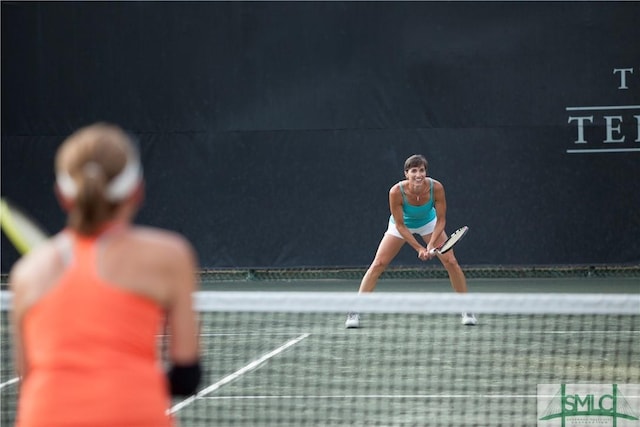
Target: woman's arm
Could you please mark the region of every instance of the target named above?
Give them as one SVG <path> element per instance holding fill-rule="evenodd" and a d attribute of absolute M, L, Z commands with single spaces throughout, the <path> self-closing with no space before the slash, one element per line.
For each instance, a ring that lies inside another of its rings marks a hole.
<path fill-rule="evenodd" d="M 189 395 L 195 392 L 201 377 L 198 318 L 193 306 L 194 293 L 198 287 L 196 255 L 190 244 L 185 240 L 179 240 L 176 245 L 175 253 L 172 257 L 174 263 L 171 298 L 168 308 L 168 323 L 171 333 L 171 338 L 169 352 L 172 366 L 168 374 L 172 395 Z"/>
<path fill-rule="evenodd" d="M 445 192 L 443 185 L 438 180 L 433 180 L 434 190 L 434 205 L 436 212 L 436 224 L 433 232 L 427 246 L 428 251 L 430 251 L 445 240 L 444 234 L 446 223 L 446 209 L 447 211 Z"/>

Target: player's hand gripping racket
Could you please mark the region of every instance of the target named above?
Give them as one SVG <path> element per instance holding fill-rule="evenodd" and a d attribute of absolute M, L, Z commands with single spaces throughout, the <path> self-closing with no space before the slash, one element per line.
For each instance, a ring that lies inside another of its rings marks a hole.
<path fill-rule="evenodd" d="M 465 236 L 469 229 L 469 226 L 463 226 L 455 231 L 446 241 L 437 248 L 433 248 L 430 252 L 432 254 L 438 253 L 443 254 L 449 251 Z"/>
<path fill-rule="evenodd" d="M 4 198 L 0 198 L 0 225 L 2 230 L 20 254 L 25 254 L 48 238 L 47 233 L 35 221 L 13 204 Z"/>

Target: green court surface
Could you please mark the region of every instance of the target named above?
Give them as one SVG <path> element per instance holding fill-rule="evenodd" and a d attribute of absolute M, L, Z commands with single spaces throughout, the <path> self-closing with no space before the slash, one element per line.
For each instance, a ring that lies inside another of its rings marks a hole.
<path fill-rule="evenodd" d="M 175 412 L 185 426 L 326 426 L 537 426 L 537 384 L 584 383 L 640 383 L 639 316 L 558 316 L 482 315 L 476 327 L 461 326 L 457 315 L 402 315 L 370 314 L 362 317 L 363 328 L 344 330 L 344 313 L 299 315 L 281 314 L 254 314 L 249 318 L 206 314 L 202 338 L 207 362 L 204 393 Z"/>
<path fill-rule="evenodd" d="M 345 313 L 303 314 L 254 314 L 247 321 L 208 313 L 203 337 L 209 360 L 214 360 L 206 382 L 214 389 L 176 412 L 184 425 L 207 425 L 206 420 L 215 420 L 214 425 L 235 426 L 271 425 L 280 426 L 529 426 L 545 425 L 538 418 L 537 384 L 584 383 L 640 383 L 640 321 L 637 316 L 481 315 L 477 327 L 462 327 L 457 315 L 372 314 L 362 316 L 363 327 L 355 330 L 344 329 Z M 640 294 L 640 278 L 573 277 L 569 278 L 479 279 L 468 280 L 469 291 L 485 293 L 573 293 Z M 357 292 L 360 280 L 327 279 L 323 280 L 281 280 L 203 281 L 202 290 L 297 292 L 302 291 Z M 448 279 L 386 279 L 379 281 L 376 292 L 452 292 Z M 291 346 L 260 362 L 255 370 L 246 367 L 287 345 Z"/>
<path fill-rule="evenodd" d="M 481 314 L 478 326 L 468 327 L 460 325 L 459 314 L 370 313 L 362 316 L 362 328 L 344 329 L 345 312 L 262 313 L 230 312 L 201 312 L 201 340 L 205 373 L 198 396 L 173 400 L 172 411 L 182 427 L 211 426 L 528 426 L 546 426 L 540 415 L 554 405 L 548 397 L 538 395 L 538 385 L 572 383 L 601 384 L 640 384 L 640 306 L 638 314 Z M 640 294 L 638 278 L 551 278 L 547 279 L 473 279 L 468 282 L 470 292 L 482 293 L 581 293 Z M 357 292 L 359 280 L 338 280 L 222 281 L 202 282 L 202 289 L 209 291 L 266 291 L 281 292 L 304 291 Z M 0 425 L 12 425 L 17 386 L 8 353 L 6 315 L 3 310 Z M 448 280 L 404 280 L 388 279 L 379 281 L 377 292 L 452 292 Z M 629 401 L 631 416 L 638 412 L 637 398 L 622 395 L 618 401 Z"/>

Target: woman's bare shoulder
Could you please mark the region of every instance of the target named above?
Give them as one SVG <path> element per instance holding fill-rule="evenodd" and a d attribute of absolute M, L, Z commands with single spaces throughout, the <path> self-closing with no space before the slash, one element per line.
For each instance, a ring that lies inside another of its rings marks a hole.
<path fill-rule="evenodd" d="M 59 251 L 58 247 L 61 236 L 58 235 L 43 243 L 18 260 L 12 267 L 9 276 L 8 284 L 13 292 L 24 296 L 28 300 L 37 299 L 41 295 L 46 292 L 62 273 L 64 270 L 64 264 Z"/>
<path fill-rule="evenodd" d="M 161 256 L 169 260 L 173 258 L 194 258 L 195 254 L 194 249 L 190 241 L 183 235 L 177 232 L 164 229 L 146 226 L 137 226 L 131 229 L 130 237 L 134 245 L 138 245 L 156 256 Z"/>
<path fill-rule="evenodd" d="M 399 181 L 390 188 L 389 193 L 392 194 L 401 194 L 401 188 L 404 184 L 405 181 Z"/>
<path fill-rule="evenodd" d="M 429 178 L 433 183 L 434 186 L 442 186 L 442 183 L 438 180 L 432 177 L 429 177 Z"/>

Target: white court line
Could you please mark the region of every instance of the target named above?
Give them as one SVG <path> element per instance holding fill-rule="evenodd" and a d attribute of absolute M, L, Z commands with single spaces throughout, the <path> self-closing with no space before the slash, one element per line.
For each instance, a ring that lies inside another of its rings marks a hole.
<path fill-rule="evenodd" d="M 556 397 L 553 395 L 534 394 L 530 395 L 514 395 L 492 394 L 440 394 L 394 395 L 380 395 L 308 395 L 310 396 L 300 395 L 266 396 L 267 395 L 244 396 L 215 396 L 205 397 L 202 399 L 215 400 L 249 400 L 253 399 L 260 400 L 293 399 L 459 399 L 479 398 L 488 399 L 522 399 L 551 398 Z M 628 398 L 638 398 L 638 396 L 624 396 Z"/>
<path fill-rule="evenodd" d="M 629 330 L 611 331 L 589 330 L 585 330 L 583 331 L 540 331 L 538 332 L 534 331 L 530 332 L 522 331 L 515 332 L 518 334 L 523 333 L 554 334 L 580 334 L 584 333 L 593 334 L 609 334 L 613 333 L 620 334 L 639 334 L 640 330 Z"/>
<path fill-rule="evenodd" d="M 265 332 L 245 333 L 236 333 L 238 332 L 228 333 L 221 332 L 219 333 L 200 333 L 200 337 L 217 337 L 232 336 L 253 337 L 276 336 L 290 336 L 296 332 L 286 331 L 282 332 L 266 331 Z M 302 334 L 298 331 L 297 334 Z"/>
<path fill-rule="evenodd" d="M 180 410 L 194 402 L 195 400 L 204 396 L 218 389 L 224 385 L 255 369 L 269 359 L 301 341 L 309 336 L 309 333 L 305 333 L 287 342 L 281 346 L 255 360 L 244 367 L 229 375 L 217 382 L 207 387 L 196 394 L 178 403 L 169 409 L 167 413 L 172 414 Z"/>
<path fill-rule="evenodd" d="M 235 336 L 250 337 L 281 336 L 290 336 L 296 334 L 302 334 L 302 332 L 288 331 L 279 332 L 271 331 L 267 331 L 263 332 L 231 332 L 201 333 L 198 335 L 201 337 L 233 337 Z M 159 334 L 158 337 L 161 338 L 166 338 L 171 336 L 166 334 Z"/>
<path fill-rule="evenodd" d="M 461 398 L 465 399 L 472 398 L 503 399 L 518 398 L 516 399 L 527 398 L 525 399 L 540 397 L 553 397 L 555 396 L 521 395 L 482 394 L 425 394 L 407 395 L 397 394 L 393 395 L 379 394 L 371 395 L 293 395 L 271 396 L 264 395 L 244 396 L 213 396 L 203 397 L 203 399 L 214 400 L 233 400 L 254 399 L 258 400 L 293 399 L 426 399 L 424 398 L 432 399 L 441 398 L 448 399 Z"/>
<path fill-rule="evenodd" d="M 511 334 L 512 337 L 526 335 L 582 335 L 587 334 L 596 335 L 603 334 L 608 335 L 614 332 L 618 335 L 640 335 L 640 330 L 605 331 L 590 330 L 578 331 L 544 331 L 518 331 Z M 474 333 L 478 335 L 482 334 L 484 338 L 488 338 L 487 335 L 498 335 L 503 336 L 505 331 L 476 331 L 470 331 L 470 335 Z M 240 336 L 246 337 L 248 334 L 216 334 L 212 335 L 208 334 L 200 334 L 201 337 L 211 337 Z M 323 333 L 324 336 L 344 336 L 344 333 Z M 259 335 L 262 337 L 267 336 L 290 335 L 292 334 L 269 334 Z M 488 339 L 494 339 L 493 337 Z"/>
<path fill-rule="evenodd" d="M 18 382 L 20 381 L 20 377 L 16 377 L 3 383 L 0 383 L 0 390 L 8 386 Z"/>

